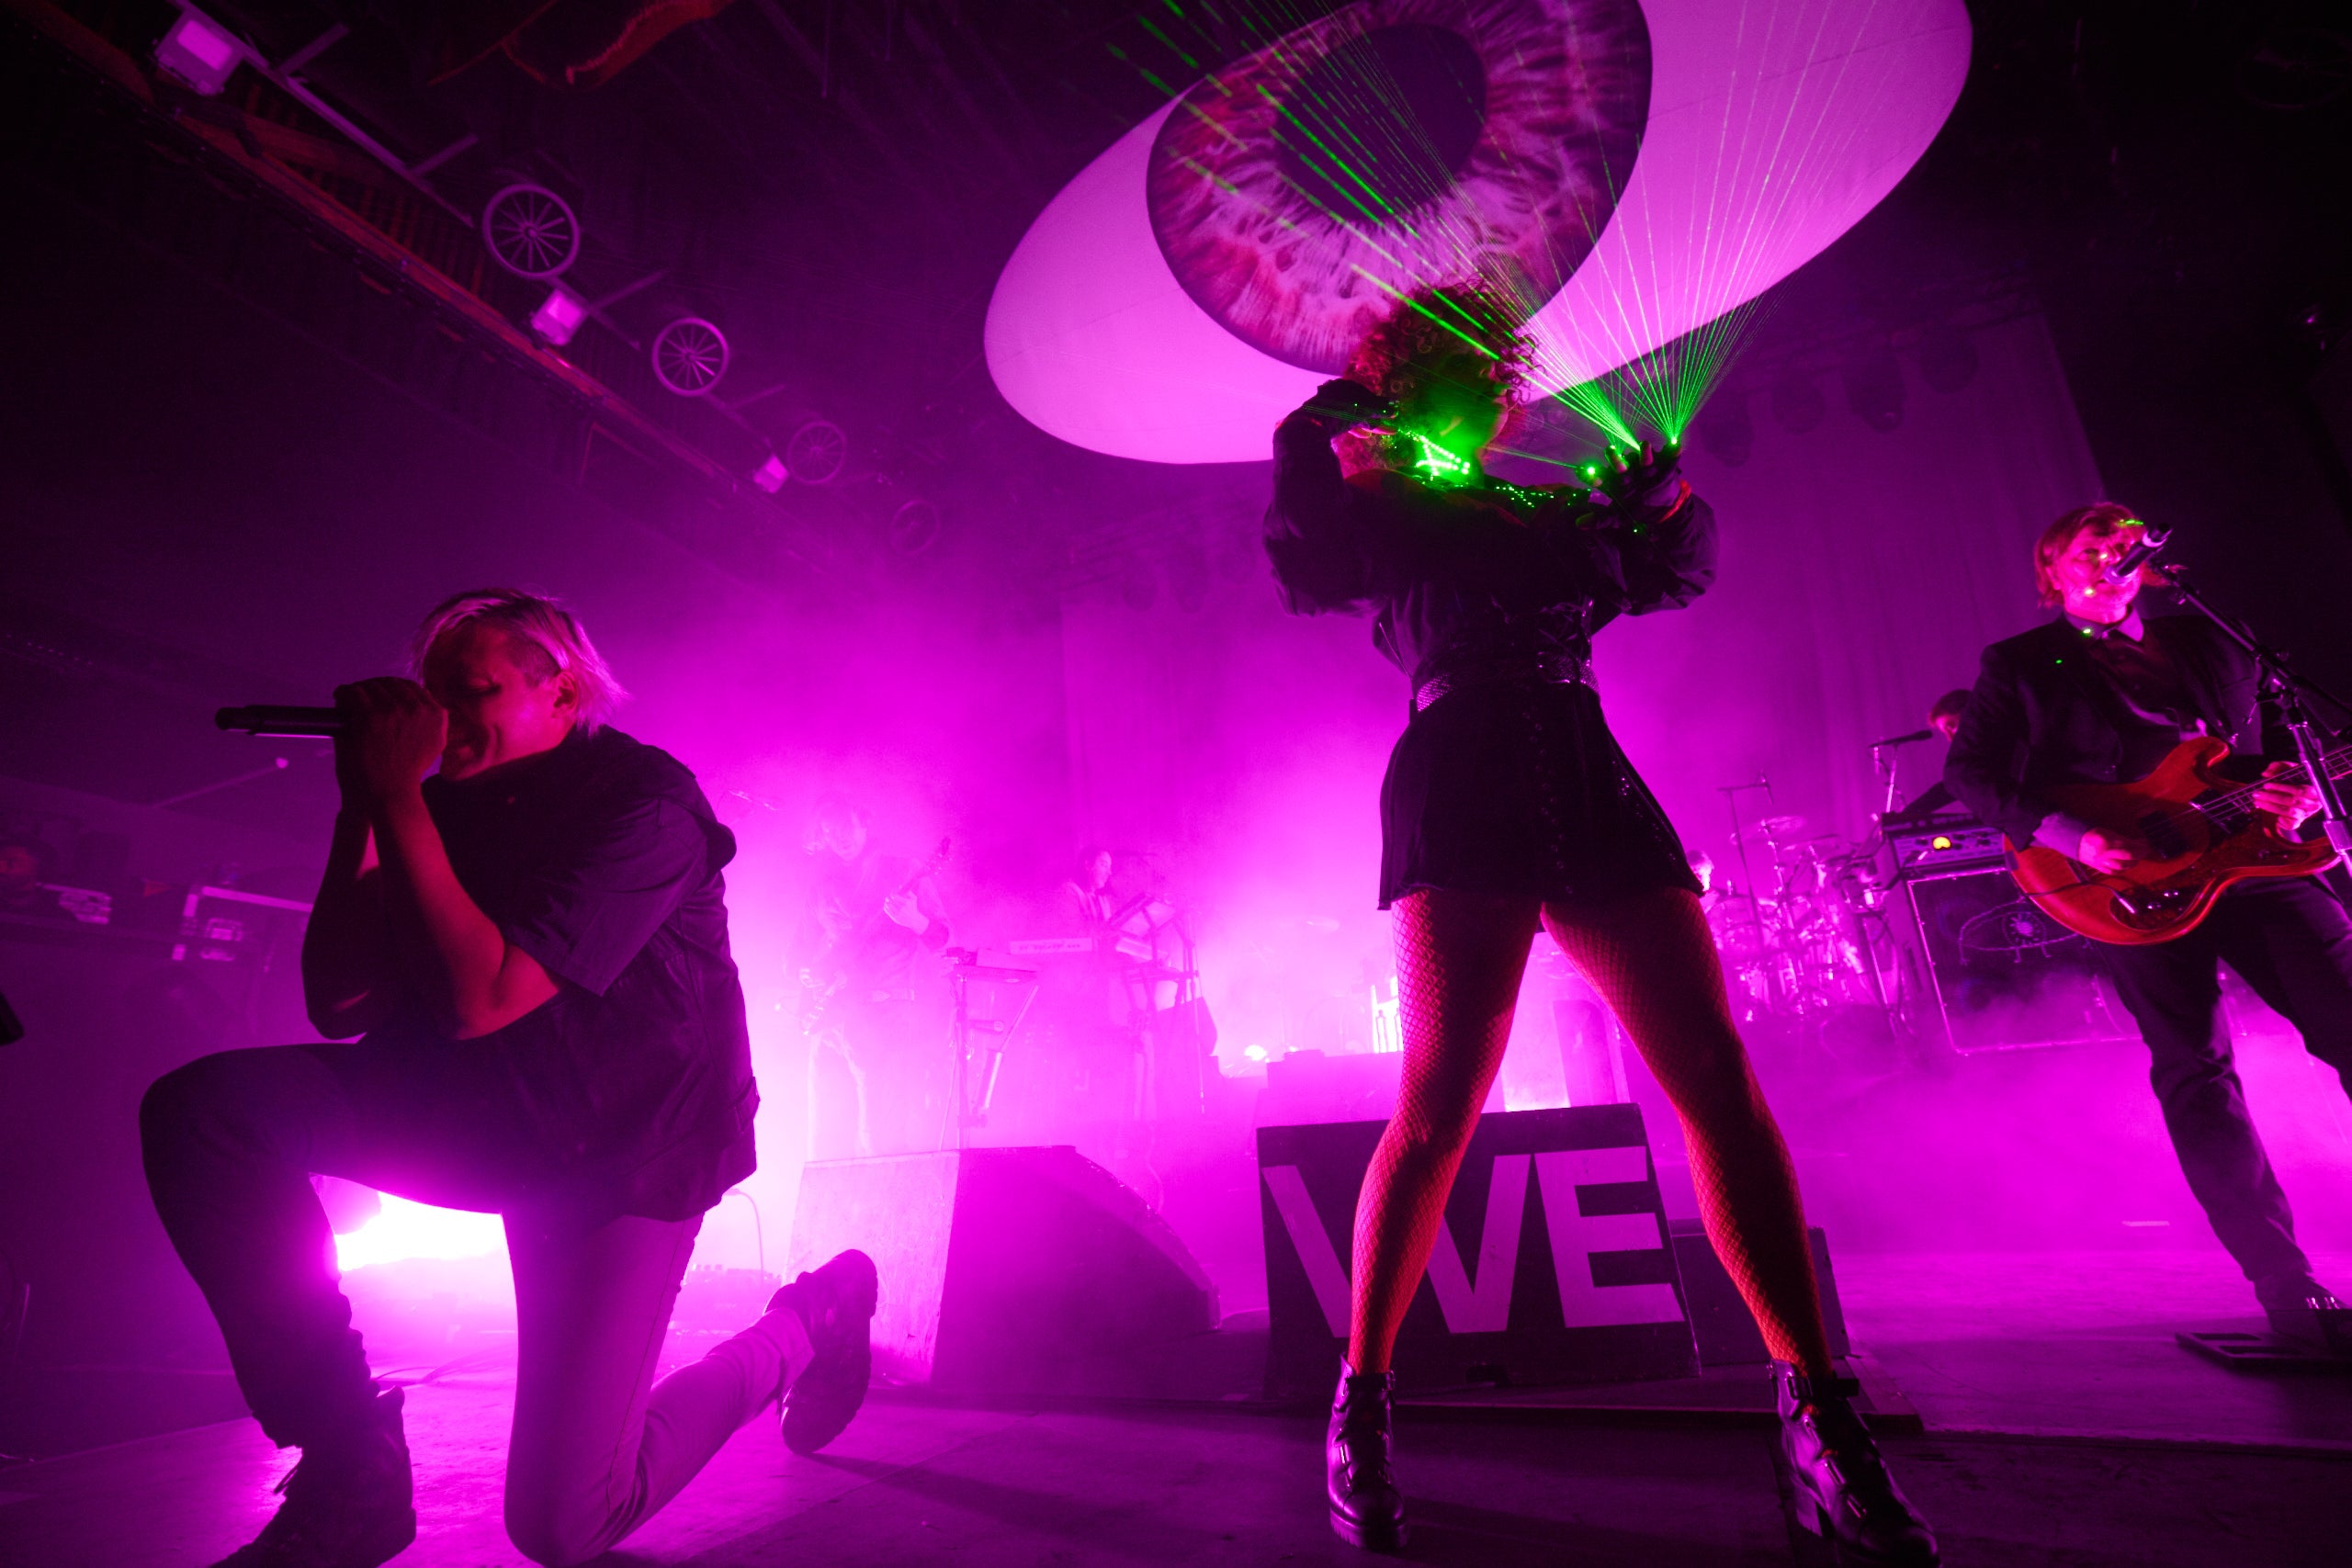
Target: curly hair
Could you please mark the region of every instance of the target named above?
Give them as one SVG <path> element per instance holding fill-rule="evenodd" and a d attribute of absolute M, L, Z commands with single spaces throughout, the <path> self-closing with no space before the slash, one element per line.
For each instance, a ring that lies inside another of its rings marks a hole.
<path fill-rule="evenodd" d="M 1505 413 L 1499 434 L 1508 435 L 1523 418 L 1522 395 L 1532 369 L 1533 345 L 1523 331 L 1526 310 L 1510 291 L 1476 284 L 1428 288 L 1400 299 L 1391 315 L 1366 336 L 1350 361 L 1346 376 L 1389 401 L 1408 398 L 1437 379 L 1478 380 L 1491 388 Z M 1361 431 L 1351 434 L 1342 451 L 1367 466 L 1389 466 L 1410 456 L 1405 442 Z"/>

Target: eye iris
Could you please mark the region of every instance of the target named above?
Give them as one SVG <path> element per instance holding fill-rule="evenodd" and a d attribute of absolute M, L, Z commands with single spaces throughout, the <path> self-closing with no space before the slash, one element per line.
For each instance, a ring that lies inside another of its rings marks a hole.
<path fill-rule="evenodd" d="M 1471 284 L 1517 294 L 1530 310 L 1553 296 L 1591 252 L 1632 173 L 1649 113 L 1650 34 L 1638 0 L 1360 0 L 1304 26 L 1193 87 L 1159 129 L 1146 167 L 1146 201 L 1154 237 L 1174 279 L 1211 319 L 1251 347 L 1291 365 L 1337 375 L 1400 297 L 1435 286 Z"/>
<path fill-rule="evenodd" d="M 1452 189 L 1475 150 L 1487 115 L 1487 75 L 1474 45 L 1453 29 L 1424 23 L 1403 23 L 1350 39 L 1310 68 L 1286 97 L 1273 133 L 1279 169 L 1306 203 L 1345 222 L 1380 221 L 1414 213 Z"/>

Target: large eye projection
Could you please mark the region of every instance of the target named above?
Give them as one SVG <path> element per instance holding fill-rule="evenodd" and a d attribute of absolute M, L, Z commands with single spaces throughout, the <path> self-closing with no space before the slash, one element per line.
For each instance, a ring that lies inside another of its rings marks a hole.
<path fill-rule="evenodd" d="M 1359 0 L 1215 73 L 1121 137 L 1048 202 L 1006 263 L 989 307 L 984 343 L 991 376 L 1010 404 L 1044 431 L 1102 453 L 1172 463 L 1262 461 L 1274 423 L 1345 361 L 1397 291 L 1476 278 L 1522 292 L 1540 392 L 1571 390 L 1723 318 L 1819 253 L 1892 190 L 1943 125 L 1965 78 L 1971 37 L 1963 0 Z"/>
<path fill-rule="evenodd" d="M 1593 247 L 1632 172 L 1649 106 L 1649 35 L 1635 0 L 1367 0 L 1306 26 L 1192 88 L 1160 127 L 1148 163 L 1146 198 L 1155 238 L 1176 280 L 1212 318 L 1247 344 L 1291 366 L 1336 374 L 1397 296 L 1431 284 L 1478 280 L 1516 292 L 1531 310 L 1553 296 Z"/>

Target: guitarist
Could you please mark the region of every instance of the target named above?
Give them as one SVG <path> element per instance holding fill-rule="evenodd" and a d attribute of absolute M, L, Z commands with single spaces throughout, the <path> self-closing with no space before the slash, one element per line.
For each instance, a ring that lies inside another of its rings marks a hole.
<path fill-rule="evenodd" d="M 802 973 L 805 993 L 801 1019 L 810 1040 L 810 1157 L 913 1152 L 938 1125 L 937 1096 L 945 1092 L 926 1045 L 944 1035 L 944 1022 L 930 1016 L 921 959 L 946 949 L 950 929 L 928 864 L 883 852 L 870 837 L 867 813 L 851 800 L 831 796 L 818 808 L 810 908 L 800 950 L 812 955 Z M 822 1063 L 829 1055 L 845 1068 L 853 1093 L 846 1107 L 838 1092 L 821 1093 Z"/>
<path fill-rule="evenodd" d="M 2263 779 L 2252 800 L 2290 838 L 2321 808 L 2317 792 L 2285 780 L 2291 748 L 2259 694 L 2253 662 L 2199 615 L 2143 615 L 2135 601 L 2151 574 L 2109 575 L 2143 528 L 2127 507 L 2100 502 L 2068 512 L 2043 532 L 2033 551 L 2034 578 L 2043 604 L 2062 612 L 2049 624 L 1987 648 L 1947 761 L 1946 784 L 1973 812 L 2019 845 L 2036 842 L 2098 873 L 2120 872 L 2148 847 L 2090 828 L 2055 808 L 2044 792 L 2068 782 L 2131 782 L 2145 776 L 2181 741 L 2205 734 L 2227 740 L 2248 782 Z M 2108 974 L 2152 1052 L 2152 1083 L 2186 1178 L 2222 1241 L 2246 1274 L 2275 1331 L 2307 1339 L 2319 1330 L 2315 1312 L 2343 1308 L 2316 1280 L 2293 1234 L 2291 1213 L 2246 1106 L 2220 1006 L 2219 963 L 2227 962 L 2264 1000 L 2298 1027 L 2309 1050 L 2352 1083 L 2352 919 L 2314 877 L 2241 881 L 2222 894 L 2208 919 L 2172 942 L 2103 948 Z"/>

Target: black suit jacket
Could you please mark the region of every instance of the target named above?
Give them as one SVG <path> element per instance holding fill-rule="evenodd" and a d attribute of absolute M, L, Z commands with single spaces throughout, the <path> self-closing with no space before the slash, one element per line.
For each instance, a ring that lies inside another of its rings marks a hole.
<path fill-rule="evenodd" d="M 1949 787 L 1981 820 L 2002 830 L 2017 846 L 2029 844 L 2041 823 L 2058 808 L 2044 793 L 2051 785 L 2074 782 L 2116 782 L 2126 716 L 2111 684 L 2085 654 L 2085 635 L 2063 617 L 1987 648 L 1943 774 Z M 2253 777 L 2265 755 L 2290 756 L 2274 713 L 2260 700 L 2253 661 L 2200 615 L 2144 616 L 2144 631 L 2171 658 L 2210 733 L 2224 739 L 2247 761 L 2239 773 Z"/>

